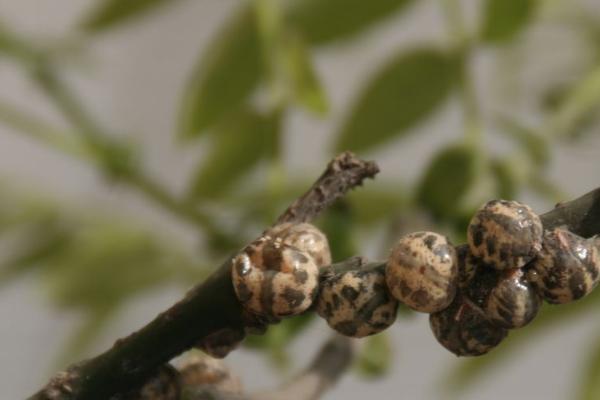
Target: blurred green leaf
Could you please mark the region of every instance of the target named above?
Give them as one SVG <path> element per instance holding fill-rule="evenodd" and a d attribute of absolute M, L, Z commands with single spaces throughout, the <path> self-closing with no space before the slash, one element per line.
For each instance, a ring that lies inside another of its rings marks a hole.
<path fill-rule="evenodd" d="M 525 28 L 534 15 L 537 3 L 537 0 L 486 0 L 484 7 L 483 23 L 481 30 L 482 39 L 488 42 L 495 43 L 499 43 L 506 42 L 515 37 Z"/>
<path fill-rule="evenodd" d="M 541 105 L 545 111 L 551 115 L 558 112 L 562 108 L 563 104 L 578 82 L 569 82 L 555 85 L 549 88 L 543 95 L 541 101 Z M 568 127 L 564 134 L 567 137 L 574 140 L 578 140 L 582 138 L 587 134 L 598 130 L 593 128 L 600 123 L 600 113 L 597 108 L 592 107 L 591 109 L 584 111 L 582 116 L 573 121 L 572 126 Z"/>
<path fill-rule="evenodd" d="M 362 0 L 296 0 L 291 5 L 288 15 L 290 23 L 300 29 L 308 41 L 312 44 L 325 44 L 337 40 L 346 39 L 390 16 L 403 9 L 413 1 L 409 0 L 380 0 L 368 3 Z"/>
<path fill-rule="evenodd" d="M 7 260 L 0 261 L 0 286 L 7 283 L 11 280 L 32 269 L 38 267 L 46 261 L 65 249 L 71 239 L 72 232 L 69 232 L 62 224 L 52 221 L 53 222 L 34 224 L 28 228 L 23 237 L 20 244 L 18 251 Z"/>
<path fill-rule="evenodd" d="M 314 314 L 310 313 L 284 320 L 276 325 L 271 325 L 264 335 L 250 335 L 244 342 L 244 347 L 266 351 L 270 361 L 274 367 L 284 370 L 291 366 L 290 358 L 288 353 L 291 342 L 309 327 L 314 320 Z"/>
<path fill-rule="evenodd" d="M 313 67 L 309 52 L 299 35 L 293 34 L 288 34 L 286 42 L 286 54 L 285 61 L 286 69 L 291 81 L 293 96 L 295 101 L 313 113 L 323 115 L 328 111 L 329 106 L 326 94 Z"/>
<path fill-rule="evenodd" d="M 370 336 L 364 340 L 363 348 L 361 350 L 356 361 L 357 370 L 363 377 L 370 378 L 380 378 L 388 372 L 393 359 L 393 353 L 389 338 L 386 332 L 381 333 L 376 335 Z"/>
<path fill-rule="evenodd" d="M 588 347 L 589 351 L 587 355 L 588 357 L 582 377 L 580 381 L 580 393 L 578 398 L 581 400 L 596 400 L 600 398 L 600 336 L 595 338 L 593 345 Z"/>
<path fill-rule="evenodd" d="M 349 193 L 346 197 L 350 204 L 354 215 L 358 224 L 362 226 L 371 226 L 379 222 L 389 220 L 396 214 L 406 207 L 407 203 L 407 199 L 403 189 L 399 184 L 395 183 L 388 186 L 392 189 L 387 191 L 383 186 L 377 187 L 371 187 L 367 190 L 358 190 Z"/>
<path fill-rule="evenodd" d="M 129 227 L 106 223 L 102 225 L 92 225 L 84 227 L 63 250 L 47 261 L 47 265 L 44 269 L 44 282 L 48 284 L 52 296 L 58 305 L 65 308 L 72 308 L 92 312 L 114 307 L 144 290 L 164 284 L 178 273 L 180 265 L 186 264 L 179 256 L 165 248 L 165 243 L 142 231 Z"/>
<path fill-rule="evenodd" d="M 600 104 L 600 66 L 596 66 L 594 69 L 572 86 L 571 90 L 565 90 L 566 94 L 562 96 L 560 103 L 550 120 L 545 133 L 552 134 L 564 137 L 577 137 L 585 127 L 590 125 L 590 122 L 599 117 L 598 108 Z"/>
<path fill-rule="evenodd" d="M 328 239 L 331 251 L 333 262 L 346 259 L 357 254 L 357 246 L 353 234 L 356 229 L 356 222 L 353 210 L 350 206 L 347 199 L 342 199 L 330 206 L 322 218 L 321 226 Z"/>
<path fill-rule="evenodd" d="M 446 390 L 450 390 L 456 394 L 463 393 L 482 378 L 483 374 L 488 374 L 513 355 L 519 355 L 518 350 L 531 341 L 538 335 L 566 324 L 586 313 L 597 309 L 600 303 L 600 291 L 596 290 L 586 297 L 573 303 L 559 305 L 544 305 L 535 319 L 524 329 L 512 331 L 510 335 L 493 351 L 481 357 L 459 359 L 455 366 L 444 379 L 444 386 Z"/>
<path fill-rule="evenodd" d="M 261 160 L 273 155 L 276 150 L 279 131 L 279 116 L 275 114 L 265 116 L 249 109 L 243 109 L 216 127 L 213 136 L 214 142 L 206 158 L 202 163 L 194 180 L 190 194 L 191 198 L 195 199 L 201 197 L 216 197 L 223 193 L 242 176 L 250 171 Z"/>
<path fill-rule="evenodd" d="M 7 55 L 13 57 L 17 60 L 22 62 L 31 63 L 36 62 L 39 56 L 37 48 L 29 42 L 20 37 L 11 31 L 1 18 L 0 20 L 0 55 Z"/>
<path fill-rule="evenodd" d="M 540 135 L 532 128 L 527 127 L 512 119 L 504 118 L 500 121 L 501 129 L 498 131 L 514 140 L 525 152 L 536 166 L 541 167 L 547 165 L 550 159 L 550 150 L 547 138 Z"/>
<path fill-rule="evenodd" d="M 264 72 L 259 39 L 254 12 L 249 4 L 242 7 L 224 26 L 209 47 L 202 55 L 191 75 L 185 89 L 178 122 L 179 134 L 183 137 L 196 137 L 205 129 L 230 114 L 232 110 L 236 110 L 247 98 L 256 86 Z"/>
<path fill-rule="evenodd" d="M 341 128 L 336 146 L 337 150 L 364 151 L 383 144 L 395 137 L 407 134 L 410 128 L 428 116 L 446 100 L 457 77 L 455 64 L 450 56 L 438 50 L 430 48 L 422 48 L 397 55 L 372 77 L 365 89 L 359 95 Z"/>
<path fill-rule="evenodd" d="M 461 211 L 462 200 L 469 191 L 476 178 L 477 172 L 477 155 L 473 148 L 467 146 L 460 145 L 444 148 L 434 156 L 421 181 L 417 190 L 417 200 L 419 204 L 427 209 L 435 216 L 441 218 L 448 218 L 457 216 Z"/>
<path fill-rule="evenodd" d="M 504 159 L 495 159 L 490 162 L 490 168 L 496 182 L 497 192 L 498 197 L 504 199 L 512 199 L 516 198 L 519 184 L 515 175 L 513 172 L 512 166 L 510 160 Z"/>
<path fill-rule="evenodd" d="M 535 193 L 544 199 L 549 201 L 553 203 L 557 203 L 563 200 L 569 196 L 555 184 L 551 181 L 545 176 L 540 173 L 535 173 L 530 175 L 528 182 L 529 188 Z"/>
<path fill-rule="evenodd" d="M 171 4 L 176 1 L 170 0 L 100 0 L 95 8 L 84 19 L 80 25 L 83 29 L 89 32 L 97 32 L 105 30 L 139 17 L 146 14 L 162 5 Z"/>

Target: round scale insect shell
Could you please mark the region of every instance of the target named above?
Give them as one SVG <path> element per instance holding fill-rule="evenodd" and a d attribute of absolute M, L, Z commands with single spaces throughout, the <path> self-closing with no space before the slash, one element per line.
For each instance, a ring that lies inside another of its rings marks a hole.
<path fill-rule="evenodd" d="M 319 267 L 332 264 L 331 253 L 328 240 L 325 234 L 315 226 L 309 223 L 283 223 L 275 226 L 268 230 L 267 234 L 275 239 L 279 238 L 286 244 L 297 248 L 311 255 Z"/>
<path fill-rule="evenodd" d="M 452 353 L 458 356 L 479 356 L 487 353 L 496 347 L 507 335 L 508 331 L 493 324 L 486 318 L 482 310 L 462 295 L 458 295 L 452 304 L 444 310 L 430 315 L 430 326 L 433 333 L 439 343 Z"/>
<path fill-rule="evenodd" d="M 394 297 L 415 311 L 430 313 L 439 311 L 447 307 L 452 301 L 456 293 L 457 281 L 457 270 L 456 253 L 454 248 L 445 236 L 431 232 L 416 232 L 404 236 L 395 244 L 388 259 L 386 267 L 386 279 L 388 287 Z"/>
<path fill-rule="evenodd" d="M 513 329 L 522 327 L 531 322 L 538 312 L 541 305 L 541 299 L 539 295 L 526 278 L 526 273 L 523 269 L 518 268 L 504 271 L 500 275 L 495 285 L 491 290 L 487 298 L 485 308 L 486 315 L 494 324 L 507 329 Z"/>
<path fill-rule="evenodd" d="M 541 248 L 543 230 L 540 218 L 528 206 L 515 201 L 493 200 L 483 205 L 475 214 L 471 220 L 467 232 L 467 238 L 472 254 L 479 259 L 486 265 L 499 270 L 521 267 L 534 258 L 537 253 Z"/>
<path fill-rule="evenodd" d="M 246 309 L 251 312 L 275 320 L 287 316 L 299 314 L 303 312 L 311 306 L 316 296 L 318 285 L 319 269 L 311 256 L 294 247 L 282 243 L 278 240 L 272 240 L 269 236 L 264 236 L 249 245 L 238 255 L 234 258 L 232 268 L 232 281 L 237 297 Z"/>
<path fill-rule="evenodd" d="M 379 333 L 394 323 L 397 313 L 398 303 L 387 291 L 383 267 L 371 269 L 345 272 L 333 276 L 322 283 L 319 295 L 316 303 L 318 315 L 324 318 L 331 328 L 344 335 L 358 338 Z"/>
<path fill-rule="evenodd" d="M 547 302 L 555 304 L 562 304 L 574 301 L 590 293 L 597 285 L 600 279 L 600 249 L 597 238 L 585 239 L 564 229 L 557 228 L 545 233 L 543 247 L 528 273 L 528 278 Z"/>

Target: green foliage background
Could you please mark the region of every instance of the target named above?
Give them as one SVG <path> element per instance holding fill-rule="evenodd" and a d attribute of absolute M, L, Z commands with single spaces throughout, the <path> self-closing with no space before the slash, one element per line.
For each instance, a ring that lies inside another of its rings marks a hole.
<path fill-rule="evenodd" d="M 288 202 L 304 190 L 309 182 L 284 176 L 282 144 L 286 134 L 284 121 L 289 111 L 301 107 L 316 118 L 329 118 L 330 102 L 313 62 L 313 54 L 359 38 L 394 16 L 411 13 L 417 1 L 405 0 L 247 0 L 225 21 L 196 62 L 178 106 L 178 119 L 173 126 L 173 137 L 184 145 L 199 142 L 208 148 L 182 194 L 173 194 L 141 168 L 138 155 L 145 150 L 128 139 L 116 136 L 91 116 L 85 103 L 66 83 L 60 65 L 69 61 L 59 46 L 46 46 L 42 40 L 15 35 L 8 21 L 0 21 L 0 56 L 18 64 L 69 124 L 55 127 L 0 95 L 0 123 L 98 168 L 110 183 L 128 186 L 198 231 L 198 246 L 193 252 L 124 215 L 99 214 L 85 207 L 73 210 L 40 193 L 3 181 L 0 199 L 0 241 L 12 244 L 0 250 L 0 285 L 8 285 L 28 273 L 37 276 L 57 308 L 81 312 L 86 319 L 73 336 L 61 359 L 71 361 L 83 355 L 109 321 L 131 298 L 176 281 L 184 288 L 206 276 L 210 269 L 272 221 Z M 575 1 L 568 7 L 550 0 L 479 0 L 476 20 L 467 22 L 459 0 L 434 1 L 443 17 L 448 35 L 441 42 L 416 42 L 393 53 L 367 76 L 338 127 L 330 152 L 349 150 L 374 158 L 389 145 L 401 142 L 453 100 L 459 103 L 463 113 L 463 138 L 439 148 L 414 186 L 378 182 L 356 192 L 327 212 L 320 222 L 329 235 L 336 261 L 361 252 L 355 239 L 365 232 L 385 232 L 383 249 L 407 226 L 425 221 L 461 242 L 469 216 L 481 202 L 494 197 L 517 198 L 534 195 L 551 202 L 564 198 L 561 191 L 546 177 L 556 146 L 566 142 L 576 144 L 586 135 L 600 131 L 600 20 Z M 497 53 L 496 62 L 502 66 L 502 58 L 517 57 L 523 40 L 539 23 L 569 26 L 592 55 L 579 63 L 580 75 L 568 81 L 548 81 L 544 96 L 534 99 L 540 111 L 538 121 L 499 113 L 482 113 L 472 65 L 477 52 Z M 577 314 L 591 312 L 600 300 L 600 291 L 585 300 L 562 308 L 546 308 L 529 328 L 514 333 L 501 349 L 483 358 L 458 361 L 447 379 L 449 387 L 461 392 L 503 358 L 509 357 L 540 331 L 559 326 Z M 178 6 L 184 0 L 99 0 L 74 29 L 84 44 L 110 31 Z M 265 336 L 249 338 L 245 346 L 262 352 L 278 366 L 289 365 L 287 346 L 311 324 L 311 316 L 288 320 L 270 329 Z M 366 340 L 356 369 L 366 378 L 383 375 L 394 360 L 385 333 Z M 595 345 L 581 382 L 580 399 L 592 399 L 600 397 L 600 346 Z M 485 136 L 502 134 L 513 146 L 504 154 L 485 147 Z M 242 184 L 247 175 L 256 178 L 252 185 Z M 222 216 L 237 216 L 233 224 Z M 402 309 L 403 319 L 411 313 Z"/>

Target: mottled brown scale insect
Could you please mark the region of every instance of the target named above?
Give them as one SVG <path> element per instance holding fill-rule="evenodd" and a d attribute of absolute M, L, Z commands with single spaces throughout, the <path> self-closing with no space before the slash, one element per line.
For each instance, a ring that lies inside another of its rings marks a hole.
<path fill-rule="evenodd" d="M 541 298 L 526 278 L 526 273 L 523 269 L 517 268 L 503 271 L 499 274 L 497 282 L 491 290 L 485 302 L 485 311 L 487 316 L 494 324 L 507 329 L 513 329 L 522 327 L 531 322 L 538 312 L 541 305 Z"/>
<path fill-rule="evenodd" d="M 310 307 L 317 293 L 319 270 L 314 260 L 309 254 L 289 245 L 285 244 L 279 239 L 274 240 L 268 236 L 264 236 L 249 245 L 238 255 L 234 258 L 232 268 L 232 281 L 237 297 L 246 309 L 251 312 L 273 320 L 301 313 Z"/>
<path fill-rule="evenodd" d="M 455 247 L 456 252 L 457 256 L 458 281 L 458 287 L 462 289 L 467 288 L 471 283 L 478 269 L 479 264 L 477 260 L 471 253 L 468 244 L 464 244 Z"/>
<path fill-rule="evenodd" d="M 508 329 L 514 329 L 524 326 L 532 320 L 537 314 L 541 305 L 541 300 L 539 295 L 526 278 L 526 273 L 525 269 L 518 268 L 500 271 L 489 268 L 478 268 L 471 281 L 470 285 L 462 289 L 465 296 L 484 311 L 488 319 L 498 326 Z"/>
<path fill-rule="evenodd" d="M 516 201 L 494 200 L 483 205 L 476 213 L 471 220 L 467 232 L 468 243 L 472 254 L 488 266 L 500 270 L 521 267 L 534 258 L 537 253 L 541 248 L 543 230 L 540 218 L 529 207 Z"/>
<path fill-rule="evenodd" d="M 545 232 L 543 247 L 528 273 L 528 278 L 548 303 L 564 304 L 578 299 L 590 293 L 597 285 L 600 279 L 600 247 L 598 238 L 585 239 L 564 229 L 558 228 Z"/>
<path fill-rule="evenodd" d="M 308 223 L 301 223 L 297 224 L 291 223 L 286 223 L 275 226 L 265 233 L 275 239 L 280 238 L 283 243 L 297 248 L 302 251 L 311 255 L 319 267 L 325 266 L 331 264 L 331 253 L 328 241 L 326 235 L 315 226 Z"/>
<path fill-rule="evenodd" d="M 416 232 L 402 237 L 394 246 L 387 262 L 386 271 L 386 279 L 388 287 L 394 297 L 414 310 L 429 313 L 440 311 L 448 306 L 452 301 L 455 295 L 457 286 L 457 266 L 456 253 L 454 248 L 445 236 L 431 232 Z"/>
<path fill-rule="evenodd" d="M 497 346 L 507 335 L 508 331 L 491 323 L 485 316 L 484 312 L 476 305 L 464 296 L 458 295 L 451 305 L 447 308 L 439 312 L 430 315 L 430 325 L 431 329 L 439 343 L 443 345 L 449 351 L 458 356 L 479 356 L 487 353 Z"/>
<path fill-rule="evenodd" d="M 326 320 L 330 327 L 343 335 L 358 338 L 378 333 L 389 327 L 396 319 L 398 303 L 388 292 L 385 280 L 385 274 L 383 268 L 373 268 L 364 270 L 350 271 L 332 276 L 322 283 L 320 292 L 317 301 L 317 313 Z"/>

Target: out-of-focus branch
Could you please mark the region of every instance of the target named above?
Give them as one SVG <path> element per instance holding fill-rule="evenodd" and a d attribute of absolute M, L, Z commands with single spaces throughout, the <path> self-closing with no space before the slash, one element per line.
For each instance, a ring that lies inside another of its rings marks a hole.
<path fill-rule="evenodd" d="M 264 392 L 250 396 L 250 400 L 315 400 L 320 398 L 326 390 L 332 387 L 352 363 L 354 354 L 352 339 L 347 338 L 339 335 L 335 335 L 325 343 L 309 367 L 302 373 L 280 388 L 274 391 Z"/>
<path fill-rule="evenodd" d="M 228 236 L 213 220 L 209 215 L 202 212 L 192 205 L 170 193 L 163 185 L 145 172 L 134 160 L 132 148 L 96 122 L 87 108 L 84 101 L 72 89 L 57 70 L 50 54 L 15 35 L 0 24 L 0 49 L 20 63 L 29 71 L 31 79 L 47 96 L 70 124 L 73 130 L 81 136 L 81 142 L 75 142 L 39 120 L 6 104 L 0 104 L 0 121 L 11 127 L 70 155 L 92 163 L 113 180 L 124 183 L 142 193 L 144 196 L 179 218 L 183 222 L 199 228 L 211 236 L 224 243 L 229 243 Z"/>
<path fill-rule="evenodd" d="M 207 337 L 224 336 L 239 340 L 244 337 L 246 328 L 260 326 L 261 322 L 254 319 L 244 312 L 234 292 L 230 277 L 230 258 L 210 277 L 188 293 L 185 298 L 158 316 L 142 329 L 123 339 L 118 340 L 113 347 L 101 355 L 73 366 L 58 375 L 44 388 L 30 399 L 39 400 L 107 399 L 128 392 L 144 383 L 162 365 Z M 343 153 L 330 162 L 325 172 L 301 199 L 289 207 L 278 221 L 298 222 L 312 219 L 326 206 L 344 195 L 349 190 L 361 184 L 364 179 L 374 177 L 378 170 L 374 163 L 361 160 L 350 153 Z"/>

